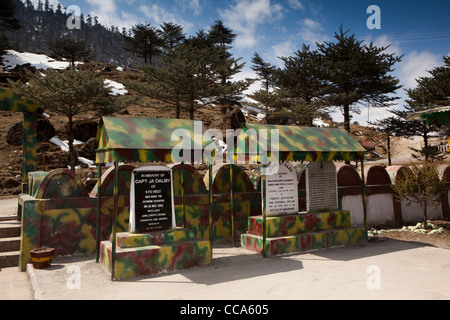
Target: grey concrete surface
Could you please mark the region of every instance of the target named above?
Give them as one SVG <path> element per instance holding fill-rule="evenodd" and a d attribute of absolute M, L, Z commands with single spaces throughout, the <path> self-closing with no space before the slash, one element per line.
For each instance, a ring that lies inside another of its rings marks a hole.
<path fill-rule="evenodd" d="M 18 203 L 18 198 L 16 195 L 15 197 L 11 197 L 5 198 L 0 199 L 0 217 L 10 216 L 13 215 L 17 215 Z"/>
<path fill-rule="evenodd" d="M 418 243 L 390 240 L 376 240 L 363 245 L 334 248 L 302 254 L 289 255 L 264 259 L 259 255 L 244 249 L 215 244 L 213 250 L 213 263 L 209 266 L 194 268 L 176 272 L 111 282 L 109 273 L 96 263 L 94 256 L 74 256 L 54 259 L 52 265 L 45 269 L 34 269 L 30 263 L 26 272 L 20 272 L 16 267 L 0 269 L 0 300 L 36 299 L 41 300 L 111 300 L 115 299 L 202 300 L 244 300 L 350 299 L 354 300 L 383 299 L 387 300 L 404 299 L 410 300 L 435 299 L 446 300 L 450 299 L 450 251 Z M 14 213 L 17 203 L 17 198 L 0 201 L 0 215 Z"/>
<path fill-rule="evenodd" d="M 171 300 L 175 299 L 202 300 L 243 300 L 342 299 L 385 299 L 389 300 L 402 299 L 414 300 L 419 299 L 450 299 L 450 251 L 420 244 L 391 240 L 382 241 L 378 240 L 363 245 L 333 248 L 321 251 L 263 259 L 265 258 L 240 248 L 214 247 L 212 266 L 198 267 L 177 272 L 117 281 L 111 281 L 109 275 L 95 260 L 93 256 L 83 257 L 71 257 L 56 259 L 50 267 L 45 269 L 34 269 L 30 264 L 27 272 L 31 278 L 36 299 L 50 300 L 93 299 L 154 299 Z"/>

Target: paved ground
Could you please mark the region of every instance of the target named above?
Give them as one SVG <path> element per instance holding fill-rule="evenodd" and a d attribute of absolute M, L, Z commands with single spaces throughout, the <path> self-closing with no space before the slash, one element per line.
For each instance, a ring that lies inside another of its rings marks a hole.
<path fill-rule="evenodd" d="M 27 269 L 36 289 L 36 299 L 194 299 L 248 300 L 336 299 L 450 299 L 450 250 L 392 240 L 372 242 L 358 246 L 334 248 L 310 253 L 264 259 L 260 256 L 239 248 L 219 247 L 214 248 L 214 260 L 211 266 L 194 268 L 179 272 L 112 282 L 109 275 L 95 262 L 94 257 L 73 257 L 57 260 L 47 269 Z"/>
<path fill-rule="evenodd" d="M 10 267 L 6 268 L 0 268 L 0 300 L 29 300 L 34 299 L 34 295 L 29 277 L 27 273 L 18 271 L 18 267 Z M 0 217 L 8 217 L 17 214 L 17 208 L 18 202 L 17 197 L 0 198 Z"/>
<path fill-rule="evenodd" d="M 49 300 L 112 299 L 135 299 L 244 300 L 337 299 L 450 299 L 450 251 L 420 244 L 393 240 L 377 240 L 363 245 L 335 248 L 303 254 L 283 256 L 265 259 L 258 255 L 240 248 L 233 248 L 215 245 L 213 265 L 159 275 L 112 282 L 108 273 L 97 264 L 93 256 L 77 256 L 55 259 L 50 267 L 45 269 L 33 269 L 30 263 L 26 272 L 19 272 L 17 267 L 0 269 L 0 300 L 37 299 Z M 2 200 L 0 204 L 0 215 L 5 214 L 2 204 L 7 203 Z M 15 209 L 15 203 L 9 201 L 11 210 Z"/>
<path fill-rule="evenodd" d="M 14 197 L 0 198 L 0 217 L 8 216 L 17 214 L 18 203 L 18 199 L 17 196 Z"/>

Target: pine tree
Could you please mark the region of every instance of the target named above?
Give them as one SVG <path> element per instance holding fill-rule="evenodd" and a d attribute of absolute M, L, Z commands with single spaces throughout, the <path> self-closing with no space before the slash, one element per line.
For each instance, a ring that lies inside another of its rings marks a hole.
<path fill-rule="evenodd" d="M 74 170 L 77 159 L 76 151 L 73 146 L 74 139 L 73 128 L 73 119 L 75 115 L 86 113 L 88 111 L 93 111 L 100 112 L 105 116 L 107 111 L 111 113 L 126 107 L 130 100 L 125 97 L 113 96 L 110 87 L 105 86 L 104 80 L 94 70 L 81 70 L 77 71 L 73 66 L 68 69 L 61 71 L 50 69 L 33 73 L 28 70 L 27 75 L 30 79 L 28 84 L 21 83 L 20 80 L 16 82 L 8 80 L 13 87 L 20 95 L 37 103 L 45 110 L 50 110 L 59 114 L 67 117 L 69 130 L 68 134 L 70 162 L 71 169 Z"/>
<path fill-rule="evenodd" d="M 194 119 L 195 111 L 205 103 L 213 99 L 218 99 L 222 97 L 234 97 L 239 94 L 248 87 L 248 83 L 244 81 L 229 83 L 222 85 L 220 79 L 221 73 L 213 67 L 218 65 L 221 58 L 214 47 L 199 47 L 188 41 L 181 45 L 177 46 L 161 58 L 161 67 L 157 67 L 149 65 L 141 67 L 145 74 L 141 81 L 126 81 L 125 84 L 132 89 L 145 96 L 163 101 L 175 107 L 176 111 L 176 118 L 180 117 L 181 110 L 186 110 L 189 114 L 189 119 Z M 236 72 L 240 71 L 237 69 L 232 69 Z"/>
<path fill-rule="evenodd" d="M 94 56 L 92 51 L 86 49 L 85 41 L 78 41 L 70 37 L 64 37 L 48 43 L 48 47 L 52 54 L 53 55 L 59 56 L 70 60 L 72 66 L 74 66 L 76 60 L 81 59 L 88 59 Z"/>
<path fill-rule="evenodd" d="M 0 31 L 9 30 L 17 30 L 21 28 L 20 22 L 16 19 L 15 14 L 15 7 L 12 1 L 13 0 L 0 0 Z"/>
<path fill-rule="evenodd" d="M 160 24 L 161 30 L 159 30 L 159 34 L 161 38 L 163 43 L 163 47 L 166 49 L 172 49 L 176 46 L 180 44 L 184 41 L 186 36 L 183 32 L 183 27 L 174 23 L 170 22 L 162 22 L 164 23 L 161 26 Z"/>
<path fill-rule="evenodd" d="M 253 64 L 251 67 L 252 70 L 256 72 L 256 73 L 260 78 L 263 82 L 264 87 L 267 93 L 269 91 L 269 87 L 273 84 L 271 80 L 275 67 L 273 66 L 269 63 L 263 60 L 263 59 L 259 54 L 255 52 L 253 56 L 251 61 Z"/>
<path fill-rule="evenodd" d="M 4 32 L 6 31 L 17 30 L 21 28 L 21 24 L 15 17 L 15 7 L 12 0 L 0 0 L 0 62 L 2 61 L 2 57 L 5 52 L 5 50 L 9 48 L 9 41 L 7 37 Z"/>
<path fill-rule="evenodd" d="M 268 103 L 266 111 L 269 112 L 266 118 L 268 122 L 273 123 L 285 124 L 291 122 L 300 125 L 312 126 L 313 119 L 319 115 L 323 108 L 321 101 L 322 96 L 326 93 L 327 86 L 324 80 L 326 76 L 325 66 L 323 62 L 323 57 L 316 51 L 311 51 L 308 46 L 303 45 L 302 50 L 295 51 L 294 56 L 280 58 L 284 63 L 284 68 L 272 69 L 267 72 L 275 88 L 274 92 L 270 94 L 262 94 L 262 92 L 255 92 L 251 97 L 263 104 Z"/>
<path fill-rule="evenodd" d="M 417 85 L 417 89 L 412 89 L 406 91 L 411 99 L 410 102 L 413 103 L 416 101 L 416 105 L 422 102 L 422 108 L 426 108 L 439 106 L 450 105 L 450 55 L 442 57 L 443 64 L 442 66 L 436 67 L 428 71 L 431 76 L 425 77 L 420 77 L 416 79 Z"/>
<path fill-rule="evenodd" d="M 274 73 L 274 81 L 277 87 L 284 92 L 286 96 L 296 99 L 309 104 L 325 95 L 330 89 L 324 81 L 327 75 L 324 62 L 325 58 L 316 51 L 311 51 L 308 46 L 303 45 L 302 49 L 294 53 L 294 56 L 288 57 L 281 57 L 281 59 L 284 63 L 284 69 L 277 69 Z"/>
<path fill-rule="evenodd" d="M 138 24 L 133 26 L 131 30 L 132 36 L 123 36 L 126 43 L 123 49 L 127 51 L 131 52 L 144 59 L 145 64 L 153 64 L 153 57 L 160 54 L 163 41 L 154 27 L 149 24 Z"/>
<path fill-rule="evenodd" d="M 400 62 L 402 57 L 395 56 L 395 54 L 383 53 L 389 47 L 377 47 L 372 44 L 366 45 L 361 41 L 356 40 L 355 35 L 348 36 L 348 31 L 344 32 L 342 25 L 337 33 L 334 34 L 335 42 L 326 42 L 317 44 L 319 52 L 323 55 L 324 61 L 327 71 L 327 82 L 330 89 L 325 100 L 327 105 L 341 107 L 343 112 L 345 129 L 350 133 L 350 126 L 351 112 L 359 112 L 358 103 L 369 103 L 374 107 L 388 107 L 392 101 L 399 98 L 390 96 L 400 87 L 399 80 L 388 74 L 393 71 L 393 67 L 395 63 Z"/>
<path fill-rule="evenodd" d="M 224 26 L 223 22 L 220 20 L 216 20 L 214 24 L 211 26 L 209 31 L 207 35 L 208 39 L 214 44 L 225 50 L 229 50 L 231 48 L 231 44 L 232 44 L 237 35 L 233 33 L 234 32 L 230 29 Z"/>
<path fill-rule="evenodd" d="M 214 24 L 210 28 L 207 34 L 207 38 L 209 43 L 217 48 L 218 53 L 220 58 L 219 63 L 221 62 L 222 66 L 221 71 L 220 69 L 222 85 L 224 85 L 230 77 L 230 74 L 235 74 L 231 69 L 233 64 L 229 63 L 232 56 L 229 51 L 233 42 L 237 35 L 232 32 L 232 30 L 224 26 L 223 22 L 220 20 L 216 20 Z"/>

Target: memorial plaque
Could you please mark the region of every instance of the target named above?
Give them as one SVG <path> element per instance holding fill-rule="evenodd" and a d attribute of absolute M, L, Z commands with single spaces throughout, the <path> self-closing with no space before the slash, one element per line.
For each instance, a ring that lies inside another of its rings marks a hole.
<path fill-rule="evenodd" d="M 272 163 L 266 169 L 266 186 L 265 190 L 266 204 L 266 216 L 274 216 L 286 214 L 298 213 L 299 208 L 298 201 L 298 186 L 296 170 L 290 163 L 285 162 L 285 163 L 276 164 Z M 269 167 L 275 167 L 278 166 L 275 170 Z M 272 170 L 273 174 L 269 174 Z"/>
<path fill-rule="evenodd" d="M 163 166 L 145 166 L 133 170 L 132 177 L 132 181 L 130 191 L 130 232 L 138 233 L 142 233 L 167 230 L 171 229 L 175 227 L 175 219 L 173 197 L 173 193 L 172 172 L 170 168 Z"/>
<path fill-rule="evenodd" d="M 308 212 L 338 209 L 338 202 L 337 183 L 336 168 L 333 162 L 326 161 L 328 162 L 315 162 L 309 163 L 306 169 L 306 194 L 307 210 Z"/>

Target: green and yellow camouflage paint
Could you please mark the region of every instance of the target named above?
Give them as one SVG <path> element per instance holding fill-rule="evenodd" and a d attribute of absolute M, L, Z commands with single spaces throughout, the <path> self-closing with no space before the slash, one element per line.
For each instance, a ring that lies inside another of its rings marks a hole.
<path fill-rule="evenodd" d="M 213 167 L 213 182 L 212 186 L 213 196 L 212 216 L 213 224 L 213 236 L 215 241 L 227 240 L 228 241 L 233 239 L 232 235 L 231 186 L 231 181 L 233 181 L 233 200 L 234 226 L 235 239 L 239 239 L 241 234 L 246 232 L 248 217 L 260 214 L 261 210 L 261 202 L 260 193 L 255 192 L 253 184 L 243 169 L 237 165 L 231 164 L 221 164 Z M 205 185 L 209 185 L 208 179 L 209 171 L 204 176 Z M 233 166 L 233 180 L 230 179 L 230 166 Z"/>
<path fill-rule="evenodd" d="M 210 243 L 208 240 L 195 239 L 195 235 L 192 231 L 181 228 L 148 234 L 117 233 L 117 239 L 116 262 L 114 279 L 124 279 L 139 276 L 156 274 L 165 271 L 172 271 L 211 264 Z M 103 267 L 107 272 L 111 272 L 111 259 L 112 251 L 111 242 L 105 241 L 101 243 L 101 255 L 100 261 Z"/>
<path fill-rule="evenodd" d="M 69 169 L 57 169 L 49 172 L 30 173 L 31 187 L 28 194 L 21 194 L 18 201 L 21 206 L 22 223 L 21 232 L 21 244 L 19 260 L 19 267 L 22 271 L 26 269 L 26 264 L 31 261 L 30 250 L 44 246 L 55 248 L 55 256 L 60 256 L 74 254 L 95 254 L 96 240 L 96 231 L 97 201 L 96 194 L 90 196 L 80 178 Z M 108 182 L 103 186 L 101 194 L 100 222 L 99 226 L 101 239 L 108 239 L 111 233 L 113 202 L 112 196 L 107 194 L 108 190 Z M 125 194 L 127 190 L 126 179 L 120 179 L 122 183 L 121 188 L 124 193 L 119 194 L 117 227 L 120 232 L 128 231 L 129 207 L 129 193 Z M 103 176 L 103 181 L 112 179 L 116 172 L 109 170 Z M 124 165 L 124 170 L 119 166 L 119 177 L 126 175 L 128 167 Z"/>
<path fill-rule="evenodd" d="M 37 133 L 37 120 L 36 118 L 38 105 L 31 101 L 24 99 L 12 90 L 8 89 L 0 89 L 0 110 L 16 112 L 22 112 L 24 116 L 23 128 L 22 145 L 23 154 L 22 157 L 22 168 L 21 172 L 22 182 L 22 192 L 27 192 L 28 173 L 36 170 L 36 157 L 37 153 L 36 149 Z"/>
<path fill-rule="evenodd" d="M 184 147 L 183 148 L 192 152 L 187 157 L 190 161 L 184 161 L 189 163 L 202 162 L 202 152 L 205 144 L 213 141 L 203 141 L 203 127 L 200 121 L 176 119 L 148 118 L 122 117 L 102 117 L 97 133 L 96 142 L 96 163 L 127 162 L 135 161 L 138 162 L 166 162 L 168 163 L 177 162 L 172 159 L 172 149 Z M 174 141 L 172 141 L 172 135 L 174 135 Z"/>
<path fill-rule="evenodd" d="M 322 128 L 253 124 L 245 124 L 241 132 L 237 137 L 237 142 L 235 146 L 235 159 L 237 162 L 239 154 L 246 155 L 247 159 L 255 163 L 264 163 L 263 159 L 260 159 L 260 154 L 268 154 L 268 157 L 276 155 L 272 153 L 277 151 L 277 157 L 278 161 L 342 161 L 361 160 L 364 155 L 365 149 L 343 129 L 333 128 Z M 278 144 L 271 145 L 275 136 L 274 132 L 278 132 Z M 272 149 L 273 146 L 278 149 Z M 266 135 L 262 134 L 264 131 Z"/>
<path fill-rule="evenodd" d="M 37 247 L 46 246 L 55 248 L 55 256 L 75 254 L 95 254 L 96 239 L 97 185 L 88 193 L 78 176 L 69 169 L 57 169 L 50 172 L 30 172 L 30 193 L 20 195 L 19 200 L 23 208 L 22 242 L 20 257 L 20 268 L 25 271 L 26 263 L 31 262 L 29 252 Z M 196 240 L 209 241 L 209 196 L 203 178 L 193 165 L 184 165 L 185 183 L 186 227 Z M 229 167 L 218 168 L 213 181 L 215 204 L 213 218 L 213 241 L 231 240 L 229 194 Z M 244 172 L 236 168 L 234 172 L 236 184 L 235 207 L 237 222 L 236 238 L 247 229 L 247 218 L 260 212 L 260 194 L 253 191 Z M 101 197 L 100 239 L 105 240 L 110 238 L 112 228 L 113 192 L 115 177 L 115 170 L 112 166 L 102 175 L 100 193 Z M 128 231 L 129 217 L 129 198 L 131 173 L 135 167 L 131 165 L 119 165 L 118 233 Z M 177 164 L 172 166 L 174 186 L 174 199 L 176 214 L 176 226 L 181 227 L 183 222 L 182 215 L 182 201 L 181 192 L 182 188 L 180 180 L 181 166 Z"/>
<path fill-rule="evenodd" d="M 234 149 L 233 160 L 238 161 L 244 157 L 246 161 L 257 163 L 306 161 L 310 162 L 325 161 L 360 161 L 363 169 L 363 164 L 365 149 L 343 129 L 250 124 L 245 124 L 238 136 Z M 293 252 L 297 252 L 362 241 L 366 241 L 367 237 L 366 230 L 361 228 L 334 228 L 330 229 L 322 222 L 323 218 L 318 218 L 315 214 L 281 215 L 277 217 L 266 217 L 264 205 L 260 219 L 250 218 L 248 223 L 249 231 L 241 236 L 241 246 L 254 251 L 262 253 L 264 257 Z M 306 227 L 311 224 L 318 230 L 303 232 L 302 222 L 304 218 Z M 346 214 L 342 213 L 337 214 L 331 213 L 340 219 L 345 219 Z M 364 183 L 363 184 L 363 196 L 364 214 L 366 215 Z M 285 229 L 277 227 L 291 224 L 291 228 Z M 254 181 L 258 183 L 257 174 L 255 174 Z M 284 232 L 293 228 L 295 232 Z M 265 183 L 264 175 L 262 182 Z M 263 204 L 265 199 L 263 194 Z"/>
<path fill-rule="evenodd" d="M 266 217 L 266 257 L 274 256 L 284 254 L 322 249 L 335 246 L 347 245 L 363 243 L 367 242 L 367 234 L 364 228 L 351 227 L 350 211 L 337 210 L 333 211 L 316 213 L 304 213 L 274 217 Z M 249 228 L 248 233 L 241 235 L 241 245 L 246 249 L 260 253 L 263 253 L 263 216 L 249 217 Z"/>

